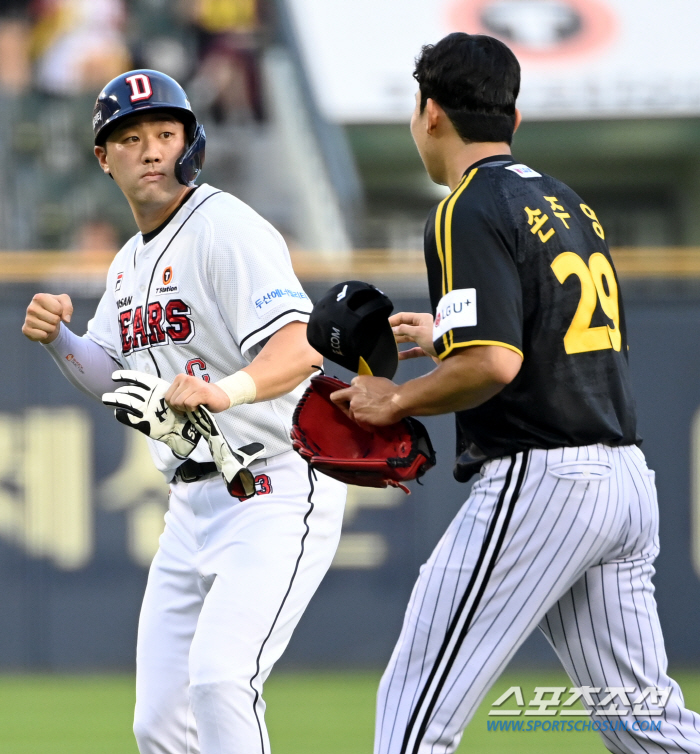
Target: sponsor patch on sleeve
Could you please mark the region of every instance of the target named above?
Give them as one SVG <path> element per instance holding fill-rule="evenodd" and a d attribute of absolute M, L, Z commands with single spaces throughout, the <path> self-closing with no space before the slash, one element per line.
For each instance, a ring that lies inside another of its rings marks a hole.
<path fill-rule="evenodd" d="M 258 317 L 263 318 L 271 311 L 280 308 L 284 305 L 290 308 L 298 308 L 305 309 L 309 308 L 310 304 L 308 297 L 303 290 L 295 288 L 267 286 L 259 289 L 252 294 L 251 299 Z"/>
<path fill-rule="evenodd" d="M 450 330 L 459 328 L 477 326 L 476 288 L 454 290 L 446 294 L 440 301 L 437 307 L 433 330 L 433 341 L 437 340 Z"/>
<path fill-rule="evenodd" d="M 523 164 L 517 164 L 513 165 L 509 165 L 504 168 L 517 174 L 523 178 L 537 178 L 542 177 L 541 174 L 535 171 L 527 166 Z"/>

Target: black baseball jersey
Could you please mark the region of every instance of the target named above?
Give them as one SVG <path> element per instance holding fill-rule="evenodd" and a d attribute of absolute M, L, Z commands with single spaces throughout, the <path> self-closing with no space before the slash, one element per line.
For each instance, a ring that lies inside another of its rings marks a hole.
<path fill-rule="evenodd" d="M 576 193 L 558 180 L 535 171 L 505 155 L 480 160 L 467 170 L 459 186 L 431 213 L 426 226 L 425 249 L 431 301 L 435 316 L 433 336 L 436 350 L 442 360 L 458 349 L 472 345 L 499 345 L 523 355 L 523 364 L 518 376 L 497 395 L 476 408 L 457 413 L 458 455 L 466 451 L 477 457 L 497 457 L 530 448 L 570 447 L 599 443 L 622 445 L 638 443 L 635 410 L 628 371 L 628 349 L 624 313 L 616 275 L 602 227 L 595 213 Z"/>

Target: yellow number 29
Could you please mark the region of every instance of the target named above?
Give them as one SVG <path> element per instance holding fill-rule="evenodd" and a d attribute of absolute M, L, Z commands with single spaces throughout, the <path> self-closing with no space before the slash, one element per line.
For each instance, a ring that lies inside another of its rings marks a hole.
<path fill-rule="evenodd" d="M 556 257 L 550 266 L 561 285 L 573 274 L 579 278 L 581 286 L 581 297 L 572 321 L 564 338 L 564 346 L 567 354 L 581 353 L 612 348 L 617 351 L 621 350 L 622 339 L 620 329 L 618 294 L 618 288 L 613 269 L 606 257 L 598 252 L 591 255 L 588 265 L 581 257 L 572 252 L 564 252 Z M 598 299 L 605 314 L 613 322 L 613 326 L 590 327 Z"/>

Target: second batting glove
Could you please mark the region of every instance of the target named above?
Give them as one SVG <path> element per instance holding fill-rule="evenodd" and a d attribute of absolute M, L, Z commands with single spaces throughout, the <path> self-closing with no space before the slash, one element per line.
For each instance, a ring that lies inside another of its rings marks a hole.
<path fill-rule="evenodd" d="M 261 443 L 256 442 L 234 450 L 230 446 L 221 432 L 213 415 L 205 406 L 201 405 L 194 411 L 188 412 L 188 416 L 197 430 L 206 440 L 215 463 L 218 469 L 222 474 L 228 491 L 232 496 L 244 499 L 251 497 L 255 494 L 254 474 L 247 467 L 265 452 L 265 446 Z"/>

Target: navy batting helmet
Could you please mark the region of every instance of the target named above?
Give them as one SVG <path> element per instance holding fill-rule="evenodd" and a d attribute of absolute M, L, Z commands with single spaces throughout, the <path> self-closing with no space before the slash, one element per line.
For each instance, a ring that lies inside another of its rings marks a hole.
<path fill-rule="evenodd" d="M 188 146 L 176 164 L 175 175 L 181 184 L 193 186 L 204 164 L 206 139 L 204 129 L 197 121 L 185 92 L 173 78 L 155 70 L 139 69 L 122 74 L 109 82 L 98 96 L 93 113 L 93 125 L 95 145 L 103 146 L 110 132 L 125 118 L 142 112 L 159 111 L 169 112 L 185 125 Z"/>

